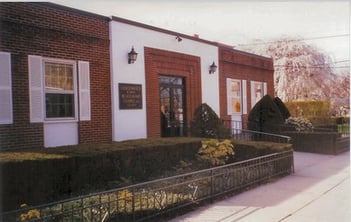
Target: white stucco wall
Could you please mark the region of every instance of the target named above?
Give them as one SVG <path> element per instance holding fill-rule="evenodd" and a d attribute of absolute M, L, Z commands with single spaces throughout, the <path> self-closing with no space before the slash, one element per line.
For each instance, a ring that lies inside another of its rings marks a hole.
<path fill-rule="evenodd" d="M 145 85 L 145 72 L 144 47 L 148 47 L 201 57 L 201 72 L 202 102 L 209 104 L 219 115 L 219 92 L 218 71 L 214 74 L 209 75 L 209 67 L 213 61 L 218 65 L 218 49 L 216 46 L 184 38 L 181 42 L 178 42 L 175 35 L 168 34 L 137 26 L 132 25 L 113 20 L 110 23 L 111 59 L 112 102 L 113 140 L 116 141 L 131 139 L 142 138 L 147 138 L 146 106 Z M 142 84 L 143 107 L 139 110 L 120 110 L 119 106 L 118 83 Z M 128 64 L 128 54 L 133 46 L 138 55 L 137 61 L 133 64 Z"/>

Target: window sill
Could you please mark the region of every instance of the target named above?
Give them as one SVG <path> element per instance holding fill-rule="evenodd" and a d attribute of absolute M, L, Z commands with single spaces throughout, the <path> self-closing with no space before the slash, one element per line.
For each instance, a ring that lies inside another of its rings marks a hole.
<path fill-rule="evenodd" d="M 44 124 L 48 124 L 63 123 L 74 123 L 78 122 L 78 119 L 45 119 L 44 122 Z"/>

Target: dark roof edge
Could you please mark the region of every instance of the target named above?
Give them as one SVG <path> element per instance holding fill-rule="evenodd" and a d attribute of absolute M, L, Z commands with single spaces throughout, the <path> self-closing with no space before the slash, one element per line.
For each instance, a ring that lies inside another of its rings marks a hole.
<path fill-rule="evenodd" d="M 181 33 L 165 29 L 153 26 L 138 22 L 122 18 L 114 16 L 111 17 L 112 21 L 114 21 L 119 22 L 135 26 L 163 33 L 171 35 L 177 36 L 195 41 L 215 46 L 217 46 L 219 45 L 215 42 L 203 39 L 193 36 L 188 35 Z"/>
<path fill-rule="evenodd" d="M 29 4 L 35 5 L 38 6 L 50 8 L 64 11 L 69 12 L 75 14 L 84 16 L 98 19 L 108 21 L 112 20 L 109 17 L 82 10 L 66 6 L 54 3 L 48 2 L 30 2 Z"/>
<path fill-rule="evenodd" d="M 272 60 L 272 58 L 270 57 L 260 55 L 244 51 L 236 49 L 221 45 L 222 44 L 218 44 L 218 47 L 223 50 L 235 52 L 236 53 L 245 55 L 258 58 L 261 59 L 268 60 Z"/>

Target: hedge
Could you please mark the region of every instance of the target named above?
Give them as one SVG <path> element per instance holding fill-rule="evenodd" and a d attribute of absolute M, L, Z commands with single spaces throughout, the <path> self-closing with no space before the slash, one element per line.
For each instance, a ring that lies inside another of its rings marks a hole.
<path fill-rule="evenodd" d="M 349 141 L 349 137 L 341 138 L 340 134 L 336 132 L 301 132 L 303 133 L 295 132 L 284 132 L 284 135 L 292 137 L 293 150 L 298 151 L 315 153 L 326 154 L 338 154 L 340 149 L 346 150 L 347 148 L 349 151 L 349 144 L 345 143 L 347 147 L 339 147 L 339 141 L 343 143 L 347 140 Z M 345 144 L 341 145 L 345 146 Z"/>
<path fill-rule="evenodd" d="M 323 118 L 331 116 L 330 115 L 330 101 L 293 101 L 289 102 L 286 102 L 285 104 L 289 111 L 292 116 L 302 116 L 306 118 L 317 117 Z"/>
<path fill-rule="evenodd" d="M 51 149 L 36 149 L 21 151 L 0 152 L 1 184 L 2 209 L 0 211 L 6 211 L 19 208 L 20 204 L 34 205 L 43 204 L 75 196 L 107 189 L 108 184 L 119 187 L 124 185 L 118 183 L 124 178 L 133 183 L 141 182 L 164 176 L 165 171 L 174 168 L 181 160 L 196 161 L 196 154 L 201 146 L 201 138 L 174 138 L 172 139 L 148 139 L 106 144 L 84 145 Z M 236 153 L 233 162 L 251 158 L 270 153 L 291 149 L 291 144 L 278 144 L 263 142 L 242 142 L 234 141 L 234 148 Z"/>

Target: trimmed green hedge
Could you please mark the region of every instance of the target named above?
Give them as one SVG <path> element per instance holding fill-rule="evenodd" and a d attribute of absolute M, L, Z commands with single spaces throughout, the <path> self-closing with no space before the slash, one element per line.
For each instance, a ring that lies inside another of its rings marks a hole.
<path fill-rule="evenodd" d="M 287 151 L 292 149 L 292 144 L 278 143 L 271 142 L 255 141 L 234 141 L 234 149 L 235 153 L 234 160 L 236 161 L 240 161 L 249 159 L 261 156 L 279 152 Z"/>
<path fill-rule="evenodd" d="M 164 139 L 151 139 L 137 140 L 104 144 L 83 145 L 50 149 L 35 149 L 19 151 L 0 152 L 1 186 L 2 208 L 0 211 L 6 211 L 19 208 L 21 204 L 35 205 L 47 203 L 70 197 L 106 189 L 111 182 L 114 187 L 125 186 L 120 181 L 127 180 L 132 183 L 137 183 L 165 176 L 165 172 L 175 168 L 181 160 L 196 161 L 196 155 L 201 145 L 201 138 L 166 138 Z M 244 142 L 234 141 L 235 156 L 233 161 L 238 161 L 285 150 L 291 149 L 291 144 L 280 144 L 265 142 Z"/>
<path fill-rule="evenodd" d="M 144 181 L 161 174 L 167 169 L 176 165 L 180 160 L 193 158 L 201 144 L 201 138 L 171 138 L 169 139 L 149 139 L 128 141 L 103 144 L 95 144 L 63 147 L 54 149 L 35 149 L 19 151 L 10 151 L 0 153 L 1 185 L 0 195 L 2 198 L 2 205 L 5 210 L 15 209 L 24 203 L 31 205 L 42 204 L 76 195 L 92 192 L 102 189 L 106 189 L 108 183 L 112 181 L 117 181 L 123 178 L 132 178 L 132 182 L 139 182 Z"/>
<path fill-rule="evenodd" d="M 338 148 L 338 139 L 342 139 L 339 133 L 333 132 L 305 132 L 301 133 L 297 132 L 284 132 L 284 135 L 289 136 L 292 138 L 293 149 L 296 151 L 309 152 L 313 153 L 330 154 L 335 154 L 339 153 Z"/>

